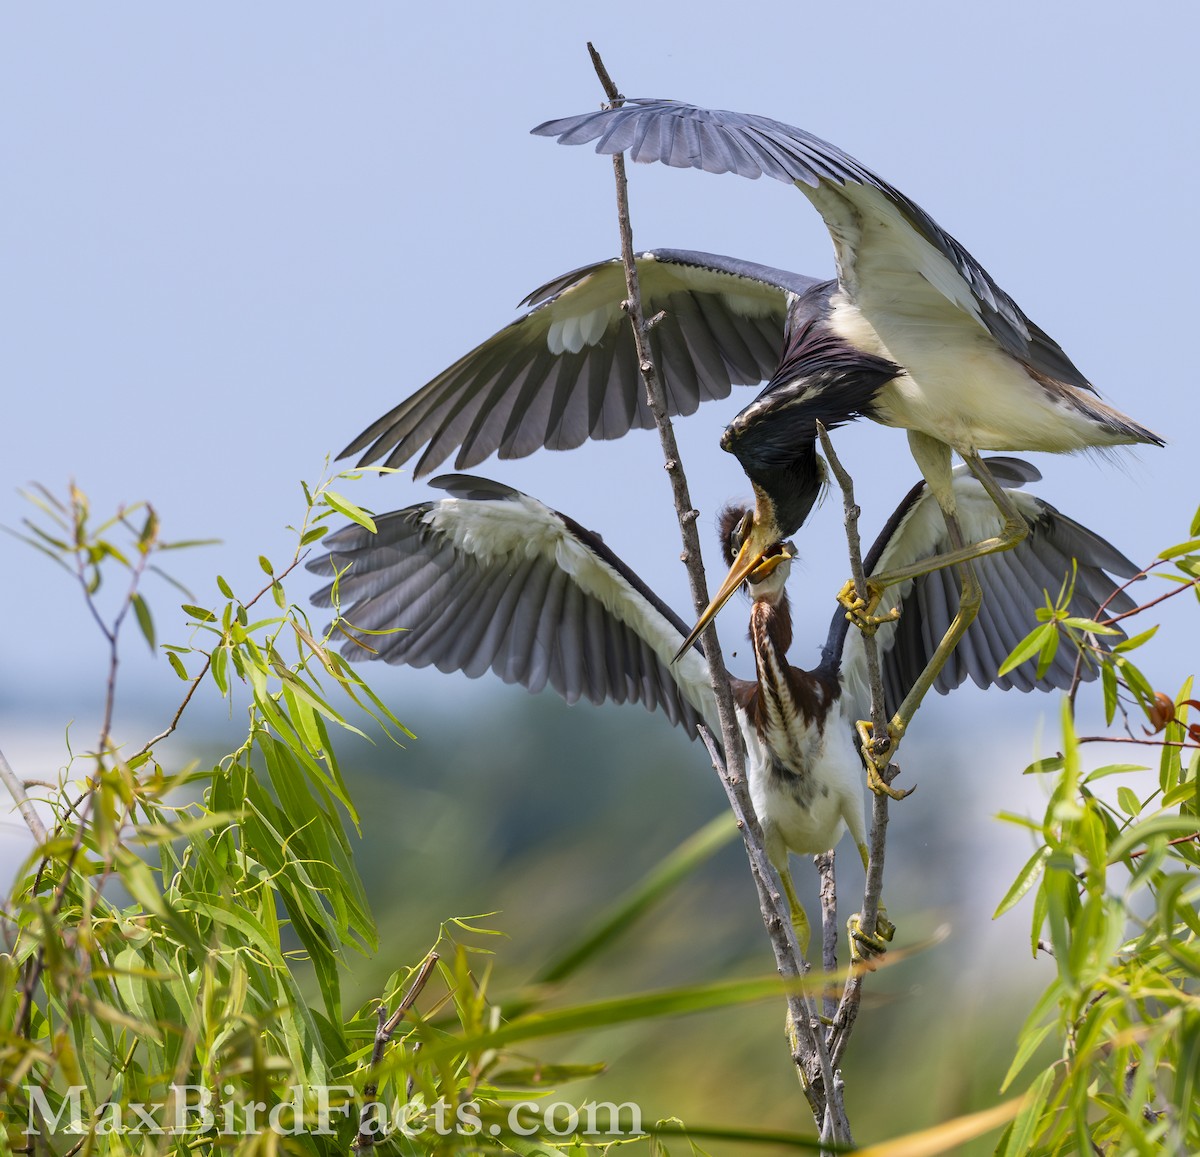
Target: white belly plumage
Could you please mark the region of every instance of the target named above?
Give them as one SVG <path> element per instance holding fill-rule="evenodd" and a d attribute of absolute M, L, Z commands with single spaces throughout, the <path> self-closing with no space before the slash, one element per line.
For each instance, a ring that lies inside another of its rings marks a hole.
<path fill-rule="evenodd" d="M 877 415 L 884 424 L 923 431 L 959 450 L 1035 450 L 1063 452 L 1132 440 L 1115 431 L 1107 432 L 1098 416 L 1106 407 L 1068 386 L 1048 388 L 1030 376 L 1025 367 L 998 347 L 986 334 L 945 299 L 925 300 L 919 315 L 898 309 L 873 310 L 869 319 L 861 307 L 838 294 L 829 320 L 834 332 L 859 348 L 889 359 L 904 367 L 906 372 L 883 388 L 877 401 Z"/>
<path fill-rule="evenodd" d="M 832 849 L 848 826 L 857 844 L 865 843 L 862 763 L 853 745 L 850 723 L 834 712 L 821 735 L 798 719 L 791 724 L 788 744 L 772 743 L 775 751 L 791 750 L 796 756 L 787 767 L 778 763 L 750 726 L 743 727 L 748 752 L 747 771 L 751 796 L 766 838 L 768 856 L 779 871 L 785 867 L 788 851 L 810 855 Z"/>

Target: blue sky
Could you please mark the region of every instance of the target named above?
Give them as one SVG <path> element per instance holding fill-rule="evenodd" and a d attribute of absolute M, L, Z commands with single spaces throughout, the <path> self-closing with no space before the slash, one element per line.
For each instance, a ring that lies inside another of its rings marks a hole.
<path fill-rule="evenodd" d="M 258 554 L 283 559 L 300 506 L 298 486 L 368 423 L 515 315 L 515 302 L 550 276 L 617 251 L 609 162 L 527 134 L 538 121 L 595 107 L 601 98 L 583 46 L 594 39 L 623 91 L 772 115 L 833 140 L 910 195 L 959 238 L 1117 406 L 1171 438 L 1170 447 L 1104 459 L 1033 457 L 1047 478 L 1038 492 L 1139 559 L 1184 536 L 1198 500 L 1191 337 L 1196 309 L 1194 15 L 1190 6 L 882 4 L 824 6 L 742 3 L 622 7 L 618 6 L 353 4 L 8 6 L 0 20 L 0 120 L 6 167 L 0 246 L 5 453 L 0 460 L 0 524 L 16 526 L 26 511 L 15 490 L 35 480 L 59 491 L 73 477 L 99 510 L 147 497 L 160 509 L 167 538 L 220 536 L 224 544 L 171 560 L 202 602 L 216 600 L 215 572 L 246 592 L 258 583 Z M 631 184 L 636 244 L 706 248 L 826 277 L 834 267 L 827 233 L 803 197 L 780 184 L 637 166 Z M 686 591 L 655 440 L 641 437 L 478 469 L 548 500 L 597 530 L 685 615 Z M 0 718 L 90 719 L 97 705 L 103 651 L 66 578 L 12 539 L 0 539 L 0 596 L 9 613 L 0 672 Z M 792 588 L 820 609 L 797 631 L 796 662 L 813 660 L 846 569 L 835 500 L 806 529 Z M 753 395 L 747 389 L 678 425 L 703 524 L 746 484 L 716 441 L 724 422 Z M 901 433 L 863 426 L 840 437 L 871 528 L 916 477 Z M 123 675 L 148 713 L 175 702 L 180 684 L 131 639 Z M 1151 666 L 1172 691 L 1194 663 L 1194 627 L 1167 628 Z M 428 488 L 396 476 L 364 482 L 350 493 L 379 511 L 423 500 Z M 379 688 L 400 698 L 445 693 L 442 675 L 376 672 Z M 178 598 L 151 587 L 162 639 L 184 639 Z"/>

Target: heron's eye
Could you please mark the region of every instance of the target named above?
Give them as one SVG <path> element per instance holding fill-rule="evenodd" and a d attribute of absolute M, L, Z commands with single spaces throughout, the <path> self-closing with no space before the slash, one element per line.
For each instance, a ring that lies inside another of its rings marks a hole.
<path fill-rule="evenodd" d="M 753 511 L 747 511 L 733 528 L 730 537 L 730 545 L 732 553 L 736 555 L 741 549 L 752 527 L 753 521 Z"/>

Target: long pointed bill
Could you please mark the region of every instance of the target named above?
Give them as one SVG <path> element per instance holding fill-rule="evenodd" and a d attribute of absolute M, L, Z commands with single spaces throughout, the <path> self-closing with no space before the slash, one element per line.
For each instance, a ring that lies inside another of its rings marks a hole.
<path fill-rule="evenodd" d="M 725 580 L 702 614 L 685 641 L 673 657 L 672 662 L 677 662 L 714 618 L 752 572 L 760 566 L 766 552 L 758 546 L 756 534 L 749 534 L 743 543 Z"/>

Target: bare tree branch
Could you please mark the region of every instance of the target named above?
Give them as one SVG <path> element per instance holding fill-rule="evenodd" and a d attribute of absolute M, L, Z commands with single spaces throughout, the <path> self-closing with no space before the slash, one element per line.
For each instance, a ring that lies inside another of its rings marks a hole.
<path fill-rule="evenodd" d="M 21 815 L 38 845 L 44 845 L 47 839 L 46 829 L 37 813 L 33 803 L 28 797 L 24 784 L 13 771 L 2 751 L 0 751 L 0 779 L 14 800 Z"/>
<path fill-rule="evenodd" d="M 827 975 L 837 971 L 837 946 L 839 931 L 838 926 L 835 863 L 835 852 L 831 850 L 814 856 L 814 863 L 817 869 L 820 882 L 820 893 L 822 920 L 822 969 Z M 826 987 L 823 999 L 824 1015 L 831 1019 L 836 1011 L 836 1002 L 832 997 L 830 988 Z"/>
<path fill-rule="evenodd" d="M 785 980 L 798 979 L 808 968 L 801 955 L 781 891 L 776 885 L 746 782 L 743 745 L 715 624 L 710 624 L 702 638 L 718 711 L 724 760 L 702 728 L 702 733 L 741 829 L 778 971 Z M 697 617 L 709 603 L 694 510 L 667 409 L 665 394 L 649 348 L 634 254 L 624 159 L 619 151 L 613 157 L 621 247 L 628 296 L 625 306 L 631 322 L 641 372 L 646 388 L 647 400 L 658 429 L 681 532 L 684 561 Z M 836 1087 L 815 1002 L 793 990 L 788 997 L 790 1019 L 795 1033 L 802 1086 L 824 1140 L 845 1144 L 851 1141 L 848 1123 L 839 1097 L 836 1104 L 830 1103 Z M 588 51 L 612 107 L 624 101 L 595 48 L 589 42 Z"/>
<path fill-rule="evenodd" d="M 439 959 L 437 952 L 430 952 L 420 966 L 409 988 L 394 1011 L 389 1015 L 386 1006 L 381 1002 L 377 1011 L 378 1025 L 374 1040 L 370 1069 L 375 1070 L 381 1064 L 386 1047 L 403 1018 L 412 1007 L 426 985 L 431 974 Z M 353 1146 L 355 1150 L 369 1149 L 375 1145 L 375 1135 L 369 1128 L 375 1117 L 375 1100 L 378 1090 L 378 1083 L 373 1078 L 365 1083 L 363 1089 L 363 1105 L 360 1117 L 359 1130 Z"/>

